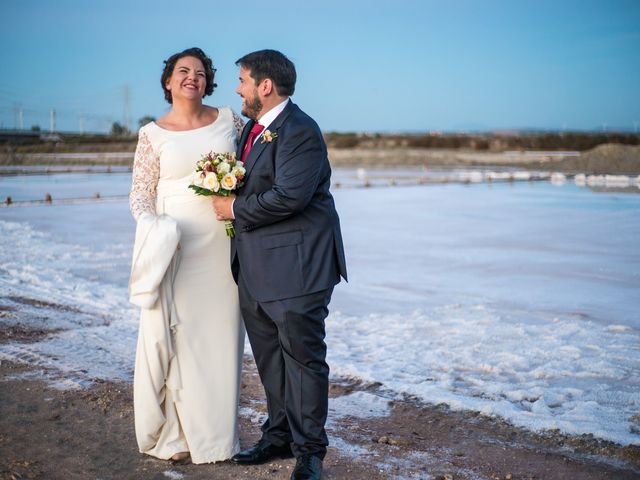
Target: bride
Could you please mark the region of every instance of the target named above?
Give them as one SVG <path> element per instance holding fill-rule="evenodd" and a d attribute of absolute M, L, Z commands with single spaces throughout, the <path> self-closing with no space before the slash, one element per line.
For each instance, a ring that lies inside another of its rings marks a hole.
<path fill-rule="evenodd" d="M 213 93 L 215 72 L 210 58 L 199 48 L 190 48 L 166 59 L 161 81 L 165 99 L 173 106 L 165 116 L 140 128 L 134 162 L 130 206 L 132 214 L 138 223 L 135 248 L 139 249 L 139 234 L 143 219 L 169 218 L 177 227 L 179 242 L 171 254 L 173 258 L 162 281 L 165 294 L 141 311 L 134 378 L 134 404 L 136 436 L 140 452 L 160 458 L 183 462 L 204 463 L 228 459 L 238 452 L 237 414 L 244 334 L 239 311 L 237 288 L 229 268 L 230 245 L 223 222 L 217 221 L 210 198 L 196 195 L 188 186 L 197 161 L 207 152 L 235 152 L 243 121 L 228 107 L 215 108 L 202 104 L 202 98 Z M 153 257 L 141 271 L 158 269 Z M 145 242 L 154 241 L 154 231 L 150 230 Z M 155 243 L 163 243 L 156 235 Z"/>

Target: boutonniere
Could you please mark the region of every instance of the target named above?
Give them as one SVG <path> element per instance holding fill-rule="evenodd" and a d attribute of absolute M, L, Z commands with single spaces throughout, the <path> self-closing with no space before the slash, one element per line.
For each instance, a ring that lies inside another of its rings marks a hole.
<path fill-rule="evenodd" d="M 261 142 L 262 144 L 266 143 L 270 143 L 276 139 L 278 138 L 278 136 L 277 132 L 272 132 L 269 130 L 265 130 L 262 135 Z"/>

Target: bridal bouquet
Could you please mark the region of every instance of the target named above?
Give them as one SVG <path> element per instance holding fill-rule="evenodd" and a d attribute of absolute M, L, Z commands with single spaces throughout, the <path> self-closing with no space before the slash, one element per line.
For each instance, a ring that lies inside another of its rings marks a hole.
<path fill-rule="evenodd" d="M 191 184 L 189 188 L 193 189 L 197 195 L 212 196 L 210 195 L 228 196 L 235 190 L 242 186 L 246 171 L 244 167 L 243 162 L 236 159 L 235 153 L 218 153 L 210 152 L 207 154 L 203 155 L 196 165 Z M 229 219 L 225 224 L 226 234 L 232 239 L 235 235 L 235 231 L 232 223 Z"/>

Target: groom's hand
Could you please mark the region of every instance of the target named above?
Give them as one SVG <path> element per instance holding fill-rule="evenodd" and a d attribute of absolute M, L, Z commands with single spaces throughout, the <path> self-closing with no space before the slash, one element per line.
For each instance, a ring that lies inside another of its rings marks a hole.
<path fill-rule="evenodd" d="M 235 194 L 228 197 L 216 196 L 212 196 L 213 208 L 216 214 L 217 220 L 221 220 L 221 221 L 234 219 L 232 207 L 233 203 L 235 199 Z"/>

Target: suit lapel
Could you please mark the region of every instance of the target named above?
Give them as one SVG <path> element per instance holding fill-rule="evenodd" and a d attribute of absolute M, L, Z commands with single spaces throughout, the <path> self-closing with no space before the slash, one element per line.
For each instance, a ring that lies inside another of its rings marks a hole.
<path fill-rule="evenodd" d="M 245 166 L 246 174 L 249 175 L 249 173 L 252 169 L 260 155 L 267 145 L 267 143 L 262 143 L 262 137 L 258 136 L 250 150 L 245 162 Z"/>
<path fill-rule="evenodd" d="M 244 126 L 236 152 L 236 158 L 239 159 L 241 158 L 245 143 L 253 125 L 256 122 L 253 120 L 249 120 Z"/>
<path fill-rule="evenodd" d="M 262 142 L 262 136 L 259 136 L 249 152 L 246 161 L 245 167 L 247 176 L 249 176 L 250 172 L 258 161 L 262 153 L 270 143 Z M 272 132 L 278 132 L 278 130 L 286 120 L 293 110 L 298 107 L 290 101 L 285 108 L 269 126 L 268 130 Z M 254 121 L 250 121 L 245 127 L 242 137 L 246 140 L 246 136 L 251 128 L 247 129 L 250 122 L 252 126 Z M 272 141 L 278 142 L 277 138 Z"/>

